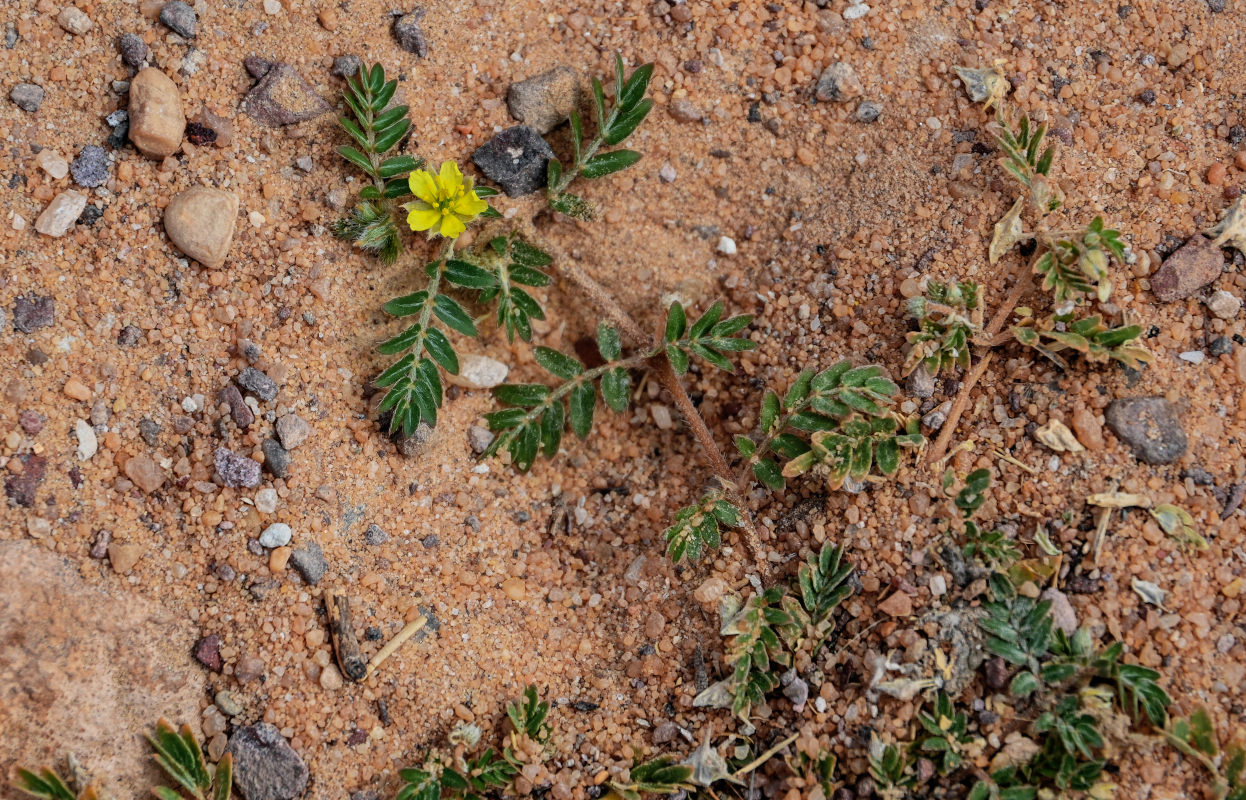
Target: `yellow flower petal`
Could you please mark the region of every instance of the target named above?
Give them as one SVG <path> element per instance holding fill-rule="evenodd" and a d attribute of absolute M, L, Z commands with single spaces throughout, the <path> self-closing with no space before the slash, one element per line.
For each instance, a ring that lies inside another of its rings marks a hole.
<path fill-rule="evenodd" d="M 484 212 L 488 207 L 486 202 L 477 197 L 474 192 L 468 192 L 453 202 L 451 206 L 453 213 L 463 216 L 472 217 L 476 216 Z"/>
<path fill-rule="evenodd" d="M 431 205 L 435 205 L 439 198 L 437 185 L 432 174 L 426 170 L 418 170 L 412 172 L 409 177 L 409 187 L 412 193 L 421 200 Z"/>
<path fill-rule="evenodd" d="M 460 169 L 454 161 L 444 161 L 440 169 L 439 182 L 443 198 L 448 199 L 452 198 L 463 187 L 464 179 Z"/>
<path fill-rule="evenodd" d="M 463 222 L 458 219 L 454 214 L 446 214 L 441 221 L 441 235 L 450 238 L 457 238 L 466 228 Z"/>
<path fill-rule="evenodd" d="M 410 208 L 407 219 L 407 223 L 412 231 L 423 231 L 431 229 L 439 223 L 442 219 L 442 214 L 433 209 Z"/>

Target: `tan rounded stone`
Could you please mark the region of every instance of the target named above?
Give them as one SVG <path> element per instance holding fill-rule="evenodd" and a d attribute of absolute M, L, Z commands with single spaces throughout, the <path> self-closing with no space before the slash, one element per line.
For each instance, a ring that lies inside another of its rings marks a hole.
<path fill-rule="evenodd" d="M 239 202 L 237 196 L 230 192 L 197 185 L 174 196 L 164 213 L 165 230 L 173 244 L 186 255 L 209 267 L 219 267 L 225 260 L 234 232 Z"/>
<path fill-rule="evenodd" d="M 131 81 L 129 93 L 129 137 L 140 151 L 151 157 L 163 158 L 171 155 L 180 149 L 186 123 L 182 102 L 177 86 L 159 69 L 147 68 L 140 71 Z"/>

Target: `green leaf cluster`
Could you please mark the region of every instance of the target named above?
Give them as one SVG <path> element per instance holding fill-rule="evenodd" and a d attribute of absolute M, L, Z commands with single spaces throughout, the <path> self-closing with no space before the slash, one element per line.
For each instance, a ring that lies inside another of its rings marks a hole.
<path fill-rule="evenodd" d="M 982 287 L 975 282 L 965 281 L 948 285 L 932 280 L 927 286 L 927 297 L 913 297 L 908 304 L 909 315 L 919 322 L 919 330 L 906 334 L 910 349 L 903 367 L 903 374 L 908 375 L 921 365 L 933 376 L 956 365 L 967 371 L 970 364 L 970 342 L 982 329 Z"/>
<path fill-rule="evenodd" d="M 1109 299 L 1113 286 L 1108 270 L 1113 258 L 1122 263 L 1125 259 L 1125 247 L 1119 231 L 1105 227 L 1102 217 L 1095 217 L 1085 230 L 1077 235 L 1053 240 L 1048 248 L 1034 263 L 1034 273 L 1042 278 L 1042 289 L 1051 292 L 1057 304 L 1070 300 L 1079 301 L 1083 295 L 1094 295 L 1101 303 Z"/>
<path fill-rule="evenodd" d="M 875 792 L 885 800 L 897 800 L 906 796 L 916 780 L 910 771 L 910 763 L 902 748 L 894 744 L 884 744 L 873 738 L 868 756 L 868 765 L 869 773 L 875 784 Z"/>
<path fill-rule="evenodd" d="M 783 606 L 784 587 L 772 587 L 766 591 L 753 595 L 723 629 L 722 634 L 733 638 L 726 645 L 726 661 L 732 669 L 732 713 L 746 721 L 753 706 L 761 704 L 767 694 L 779 685 L 778 673 L 791 666 L 791 656 L 784 645 L 784 639 L 796 633 L 797 623 Z"/>
<path fill-rule="evenodd" d="M 785 479 L 805 472 L 818 463 L 830 463 L 832 473 L 839 475 L 837 487 L 848 474 L 863 476 L 875 462 L 883 473 L 891 476 L 898 468 L 898 448 L 920 446 L 925 440 L 907 420 L 903 425 L 890 409 L 899 389 L 876 364 L 855 368 L 846 360 L 820 372 L 803 370 L 783 396 L 769 389 L 762 398 L 758 439 L 740 435 L 734 441 L 737 451 L 745 457 L 755 477 L 772 491 L 785 488 Z M 813 437 L 820 437 L 819 452 L 815 454 Z M 778 460 L 788 460 L 783 467 Z"/>
<path fill-rule="evenodd" d="M 724 305 L 718 300 L 689 326 L 686 310 L 677 300 L 669 307 L 664 331 L 665 353 L 676 373 L 682 375 L 688 371 L 693 357 L 697 357 L 722 370 L 730 372 L 735 370 L 728 354 L 755 349 L 757 344 L 741 334 L 754 318 L 750 315 L 739 315 L 723 320 Z"/>
<path fill-rule="evenodd" d="M 960 766 L 964 758 L 964 748 L 975 739 L 968 732 L 968 718 L 965 713 L 954 708 L 951 698 L 943 692 L 938 692 L 932 713 L 919 712 L 918 719 L 919 723 L 928 735 L 918 743 L 920 751 L 931 754 L 936 761 L 941 773 L 945 775 Z"/>
<path fill-rule="evenodd" d="M 720 548 L 722 528 L 737 528 L 743 525 L 742 511 L 721 496 L 721 492 L 710 492 L 698 504 L 680 509 L 675 515 L 673 524 L 664 531 L 664 538 L 667 542 L 667 554 L 675 564 L 684 559 L 698 560 L 706 550 Z"/>
<path fill-rule="evenodd" d="M 484 455 L 489 456 L 503 451 L 509 453 L 512 465 L 521 471 L 529 470 L 540 453 L 549 458 L 556 454 L 567 426 L 581 439 L 587 438 L 593 426 L 598 388 L 607 406 L 620 413 L 628 406 L 630 380 L 628 369 L 641 363 L 645 355 L 621 359 L 621 346 L 617 330 L 603 321 L 598 328 L 597 346 L 605 365 L 589 370 L 576 358 L 547 347 L 537 347 L 534 352 L 537 363 L 555 377 L 566 382 L 555 388 L 542 384 L 504 384 L 493 389 L 495 398 L 511 407 L 485 414 L 490 429 L 498 433 Z"/>
<path fill-rule="evenodd" d="M 810 658 L 815 657 L 829 638 L 834 628 L 833 614 L 842 602 L 853 594 L 855 589 L 851 579 L 855 568 L 852 563 L 844 560 L 844 548 L 827 543 L 817 554 L 811 554 L 798 570 L 795 597 L 789 597 L 786 606 L 789 613 L 801 630 L 800 639 L 809 643 L 811 649 Z"/>
<path fill-rule="evenodd" d="M 1072 312 L 1065 314 L 1056 314 L 1037 324 L 1014 326 L 1012 332 L 1019 343 L 1034 348 L 1065 369 L 1069 365 L 1058 353 L 1067 349 L 1081 354 L 1091 363 L 1103 363 L 1114 360 L 1134 370 L 1139 370 L 1154 359 L 1154 355 L 1137 341 L 1142 334 L 1142 326 L 1130 325 L 1108 327 L 1097 313 L 1078 320 Z"/>
<path fill-rule="evenodd" d="M 97 800 L 98 795 L 94 787 L 87 787 L 80 794 L 75 794 L 61 777 L 54 770 L 45 767 L 37 773 L 21 768 L 16 770 L 17 778 L 13 787 L 32 796 L 46 800 Z"/>
<path fill-rule="evenodd" d="M 180 800 L 183 791 L 196 800 L 229 800 L 232 786 L 232 755 L 226 754 L 218 763 L 214 772 L 209 771 L 201 748 L 188 725 L 183 725 L 179 732 L 166 721 L 162 719 L 157 722 L 155 732 L 147 736 L 155 752 L 154 760 L 178 785 L 180 792 L 166 787 L 156 787 L 152 791 L 161 800 Z"/>
<path fill-rule="evenodd" d="M 997 122 L 993 130 L 994 138 L 1004 154 L 1000 162 L 1024 187 L 1030 190 L 1036 206 L 1047 211 L 1056 210 L 1063 202 L 1057 188 L 1047 180 L 1055 155 L 1055 145 L 1049 145 L 1044 149 L 1043 144 L 1047 131 L 1045 122 L 1034 127 L 1027 115 L 1022 115 L 1014 128 L 1004 120 L 1002 106 L 997 115 Z"/>
<path fill-rule="evenodd" d="M 339 118 L 339 123 L 354 143 L 338 147 L 339 154 L 364 172 L 374 183 L 360 191 L 360 203 L 343 219 L 331 226 L 335 234 L 380 257 L 384 263 L 392 263 L 401 251 L 401 239 L 393 215 L 393 200 L 409 194 L 407 175 L 423 165 L 423 159 L 404 154 L 385 156 L 409 133 L 408 105 L 388 107 L 397 89 L 397 80 L 387 80 L 381 64 L 361 66 L 359 74 L 348 78 L 343 96 L 350 113 Z"/>
<path fill-rule="evenodd" d="M 966 476 L 962 486 L 953 498 L 953 503 L 962 515 L 963 526 L 961 537 L 964 541 L 962 552 L 966 558 L 978 561 L 993 569 L 1004 569 L 1019 559 L 1020 551 L 1015 542 L 1000 530 L 984 530 L 971 518 L 985 501 L 987 491 L 991 482 L 991 472 L 987 469 L 978 469 Z M 942 477 L 942 489 L 949 495 L 956 481 L 955 472 L 949 468 Z"/>
<path fill-rule="evenodd" d="M 515 734 L 521 734 L 534 742 L 543 745 L 549 741 L 552 732 L 547 720 L 550 707 L 548 702 L 539 700 L 536 686 L 530 684 L 525 690 L 523 697 L 520 701 L 507 703 L 506 714 L 515 728 Z"/>
<path fill-rule="evenodd" d="M 492 238 L 478 264 L 457 262 L 456 274 L 449 279 L 458 285 L 481 290 L 478 301 L 484 304 L 496 303 L 497 324 L 505 329 L 509 341 L 513 342 L 517 334 L 523 341 L 530 341 L 532 333 L 531 320 L 545 320 L 545 314 L 537 300 L 521 286 L 541 288 L 550 285 L 551 279 L 542 269 L 552 263 L 552 257 L 514 234 Z"/>
<path fill-rule="evenodd" d="M 569 123 L 572 138 L 573 152 L 570 166 L 564 169 L 563 163 L 557 158 L 550 159 L 547 169 L 547 197 L 552 208 L 562 214 L 584 220 L 591 220 L 595 215 L 595 209 L 589 201 L 565 190 L 576 177 L 595 180 L 625 169 L 638 162 L 642 154 L 625 148 L 598 153 L 602 146 L 615 147 L 628 139 L 652 109 L 653 101 L 645 96 L 654 68 L 653 63 L 642 65 L 627 76 L 620 55 L 615 54 L 615 91 L 612 105 L 608 106 L 603 86 L 599 80 L 593 79 L 593 100 L 596 135 L 592 140 L 585 140 L 583 121 L 576 110 L 571 111 Z"/>
<path fill-rule="evenodd" d="M 682 790 L 690 791 L 695 788 L 690 781 L 693 772 L 692 767 L 675 762 L 673 758 L 664 755 L 631 767 L 628 781 L 611 781 L 609 785 L 612 793 L 622 800 L 639 800 L 645 794 L 671 795 Z"/>
<path fill-rule="evenodd" d="M 1165 738 L 1181 752 L 1200 761 L 1213 776 L 1209 794 L 1216 800 L 1246 800 L 1246 752 L 1239 738 L 1221 754 L 1218 737 L 1211 716 L 1205 708 L 1199 707 L 1187 718 L 1174 718 L 1165 732 Z"/>

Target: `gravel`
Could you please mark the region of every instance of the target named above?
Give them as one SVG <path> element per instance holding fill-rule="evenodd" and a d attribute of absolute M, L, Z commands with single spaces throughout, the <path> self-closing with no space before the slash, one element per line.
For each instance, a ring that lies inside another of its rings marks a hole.
<path fill-rule="evenodd" d="M 264 469 L 277 478 L 288 478 L 288 467 L 291 459 L 289 453 L 276 439 L 268 438 L 262 442 L 261 447 L 265 460 L 263 465 Z"/>
<path fill-rule="evenodd" d="M 492 181 L 496 183 L 512 198 L 535 192 L 545 187 L 547 164 L 555 156 L 547 142 L 531 127 L 521 125 L 506 129 L 475 150 L 472 156 L 473 163 Z"/>
<path fill-rule="evenodd" d="M 423 8 L 417 5 L 412 11 L 395 18 L 392 30 L 395 38 L 402 49 L 422 59 L 428 56 L 428 42 L 426 36 L 419 24 L 427 12 Z"/>
<path fill-rule="evenodd" d="M 197 35 L 198 27 L 198 18 L 194 9 L 189 5 L 181 0 L 171 0 L 162 7 L 159 17 L 161 23 L 180 36 L 187 39 L 193 39 Z"/>
<path fill-rule="evenodd" d="M 232 488 L 253 488 L 260 483 L 260 464 L 252 459 L 235 453 L 230 449 L 223 447 L 218 447 L 215 452 L 214 459 L 214 465 L 225 486 Z"/>
<path fill-rule="evenodd" d="M 292 529 L 287 523 L 273 523 L 266 528 L 261 534 L 259 538 L 259 543 L 266 548 L 274 548 L 288 545 L 292 539 Z"/>
<path fill-rule="evenodd" d="M 108 155 L 105 149 L 97 145 L 88 145 L 81 150 L 69 167 L 75 184 L 85 188 L 93 188 L 104 184 L 108 178 Z"/>
<path fill-rule="evenodd" d="M 142 67 L 150 57 L 150 49 L 141 37 L 133 33 L 126 33 L 118 38 L 117 43 L 118 50 L 124 64 L 136 70 Z"/>
<path fill-rule="evenodd" d="M 252 367 L 246 367 L 235 378 L 236 383 L 243 389 L 255 395 L 265 402 L 272 401 L 277 395 L 279 388 L 276 383 L 267 375 L 259 370 Z"/>
<path fill-rule="evenodd" d="M 349 54 L 336 57 L 333 62 L 331 73 L 335 76 L 345 78 L 357 75 L 362 65 L 362 60 L 359 56 Z"/>
<path fill-rule="evenodd" d="M 234 785 L 245 800 L 290 800 L 301 795 L 307 787 L 309 774 L 307 766 L 281 735 L 274 725 L 262 722 L 237 729 L 230 738 L 227 750 L 234 758 Z M 261 662 L 252 679 L 264 671 Z"/>
<path fill-rule="evenodd" d="M 316 585 L 323 577 L 328 567 L 321 548 L 317 542 L 310 542 L 294 550 L 290 559 L 291 566 L 300 573 L 306 582 L 311 585 Z"/>
<path fill-rule="evenodd" d="M 1172 464 L 1185 453 L 1187 448 L 1187 437 L 1180 423 L 1178 411 L 1163 397 L 1140 397 L 1114 400 L 1106 409 L 1105 416 L 1108 427 L 1123 441 L 1131 447 L 1136 457 L 1148 464 Z"/>
<path fill-rule="evenodd" d="M 55 302 L 51 296 L 28 295 L 18 295 L 14 302 L 13 317 L 13 323 L 16 330 L 22 333 L 29 334 L 37 330 L 53 325 L 55 320 Z"/>
<path fill-rule="evenodd" d="M 38 112 L 45 97 L 45 90 L 40 86 L 29 83 L 19 83 L 13 87 L 9 94 L 10 100 L 23 110 L 31 113 Z"/>

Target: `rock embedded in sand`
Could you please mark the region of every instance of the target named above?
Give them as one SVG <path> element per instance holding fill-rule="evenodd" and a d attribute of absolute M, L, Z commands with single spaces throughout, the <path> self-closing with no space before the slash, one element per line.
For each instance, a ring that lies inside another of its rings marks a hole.
<path fill-rule="evenodd" d="M 113 570 L 119 574 L 125 575 L 132 571 L 135 566 L 145 553 L 145 549 L 142 545 L 134 543 L 114 543 L 108 546 L 108 557 Z"/>
<path fill-rule="evenodd" d="M 273 725 L 263 722 L 236 729 L 230 738 L 227 749 L 234 759 L 234 786 L 245 800 L 291 800 L 301 795 L 306 788 L 309 774 L 307 766 L 281 735 L 280 731 Z"/>
<path fill-rule="evenodd" d="M 124 468 L 125 476 L 144 492 L 149 494 L 159 489 L 165 481 L 165 473 L 154 460 L 144 455 L 138 455 L 127 460 Z"/>
<path fill-rule="evenodd" d="M 55 317 L 54 308 L 54 299 L 50 296 L 43 296 L 31 294 L 17 296 L 14 302 L 13 321 L 15 329 L 22 333 L 28 334 L 40 329 L 53 325 Z"/>
<path fill-rule="evenodd" d="M 235 453 L 227 448 L 217 447 L 214 456 L 214 465 L 225 486 L 231 488 L 253 488 L 260 483 L 260 464 L 252 459 Z"/>
<path fill-rule="evenodd" d="M 130 83 L 129 96 L 129 138 L 140 151 L 151 157 L 164 158 L 171 155 L 180 149 L 186 121 L 178 88 L 170 78 L 158 69 L 149 67 L 138 72 Z"/>
<path fill-rule="evenodd" d="M 491 389 L 505 381 L 508 373 L 508 366 L 487 356 L 469 353 L 460 356 L 460 367 L 458 375 L 448 375 L 446 379 L 453 384 L 461 387 L 475 389 Z"/>
<path fill-rule="evenodd" d="M 568 119 L 572 111 L 576 110 L 580 101 L 580 76 L 573 67 L 559 66 L 543 73 L 511 85 L 507 95 L 507 105 L 512 116 L 518 121 L 529 126 L 541 134 L 546 134 Z"/>
<path fill-rule="evenodd" d="M 1115 399 L 1106 409 L 1105 416 L 1109 428 L 1134 451 L 1135 456 L 1146 463 L 1157 465 L 1173 463 L 1185 454 L 1188 444 L 1186 435 L 1180 424 L 1176 410 L 1163 396 Z"/>
<path fill-rule="evenodd" d="M 37 112 L 45 98 L 45 90 L 40 86 L 30 83 L 19 83 L 10 90 L 9 96 L 11 101 L 23 110 L 32 113 Z"/>
<path fill-rule="evenodd" d="M 232 242 L 238 209 L 238 197 L 231 192 L 196 185 L 176 195 L 165 209 L 164 216 L 165 230 L 173 244 L 187 256 L 210 268 L 218 267 L 223 263 Z"/>
<path fill-rule="evenodd" d="M 36 219 L 35 228 L 39 233 L 54 238 L 62 236 L 72 227 L 85 208 L 88 200 L 87 196 L 74 190 L 67 190 L 58 194 Z"/>
<path fill-rule="evenodd" d="M 539 190 L 546 185 L 548 163 L 554 156 L 552 149 L 534 129 L 524 124 L 506 129 L 475 150 L 472 156 L 473 163 L 491 180 L 498 184 L 511 197 L 522 196 Z"/>
<path fill-rule="evenodd" d="M 896 591 L 885 600 L 878 605 L 878 609 L 884 613 L 894 617 L 907 617 L 912 615 L 913 611 L 912 601 L 908 594 L 902 591 Z"/>
<path fill-rule="evenodd" d="M 244 99 L 243 106 L 246 113 L 258 122 L 269 127 L 278 127 L 312 119 L 330 111 L 331 107 L 299 73 L 288 64 L 278 63 L 270 66 Z"/>
<path fill-rule="evenodd" d="M 394 21 L 393 28 L 393 34 L 399 45 L 403 49 L 421 58 L 427 57 L 428 51 L 428 42 L 420 24 L 426 13 L 424 8 L 416 5 L 411 12 L 397 16 Z"/>
<path fill-rule="evenodd" d="M 75 35 L 83 35 L 87 33 L 94 27 L 94 23 L 88 15 L 81 10 L 69 4 L 58 15 L 57 20 L 61 27 L 68 32 Z"/>
<path fill-rule="evenodd" d="M 134 69 L 140 69 L 147 60 L 150 54 L 150 49 L 141 36 L 133 33 L 125 33 L 118 39 L 117 44 L 123 63 Z"/>
<path fill-rule="evenodd" d="M 1172 302 L 1186 298 L 1215 281 L 1223 271 L 1224 259 L 1219 248 L 1209 239 L 1201 234 L 1196 234 L 1164 260 L 1163 265 L 1149 278 L 1152 291 L 1160 302 Z"/>
<path fill-rule="evenodd" d="M 289 544 L 292 538 L 292 529 L 287 523 L 274 523 L 266 528 L 261 534 L 259 538 L 259 543 L 266 548 L 272 548 L 281 547 Z"/>
<path fill-rule="evenodd" d="M 161 8 L 159 19 L 161 23 L 180 36 L 186 39 L 196 38 L 198 27 L 198 18 L 194 9 L 182 0 L 170 0 Z"/>
<path fill-rule="evenodd" d="M 833 63 L 824 70 L 816 83 L 814 94 L 817 100 L 825 102 L 846 102 L 860 95 L 864 89 L 851 64 L 841 61 Z"/>
<path fill-rule="evenodd" d="M 286 450 L 294 450 L 306 442 L 309 437 L 311 430 L 310 425 L 299 416 L 289 413 L 279 418 L 275 425 L 275 429 L 282 445 Z"/>

